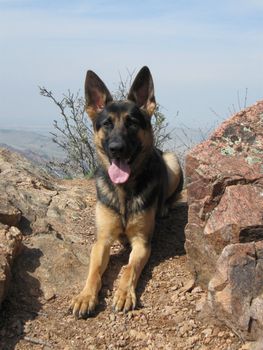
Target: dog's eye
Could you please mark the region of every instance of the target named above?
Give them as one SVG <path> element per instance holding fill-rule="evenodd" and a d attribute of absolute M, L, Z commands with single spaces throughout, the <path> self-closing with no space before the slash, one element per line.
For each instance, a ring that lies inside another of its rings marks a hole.
<path fill-rule="evenodd" d="M 112 129 L 113 128 L 113 124 L 111 119 L 108 119 L 104 121 L 102 125 L 107 129 Z"/>
<path fill-rule="evenodd" d="M 125 122 L 125 124 L 126 128 L 130 128 L 137 129 L 139 125 L 138 122 L 138 120 L 133 118 L 127 118 Z"/>

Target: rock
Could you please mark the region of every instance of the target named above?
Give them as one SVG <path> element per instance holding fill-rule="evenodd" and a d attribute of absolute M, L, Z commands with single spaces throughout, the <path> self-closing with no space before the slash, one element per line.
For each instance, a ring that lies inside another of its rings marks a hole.
<path fill-rule="evenodd" d="M 9 201 L 6 194 L 0 194 L 0 223 L 11 226 L 17 226 L 20 221 L 21 217 L 21 211 L 14 207 Z"/>
<path fill-rule="evenodd" d="M 197 312 L 201 312 L 204 308 L 206 304 L 206 296 L 202 296 L 196 303 L 196 310 Z"/>
<path fill-rule="evenodd" d="M 0 223 L 0 306 L 7 293 L 11 277 L 11 268 L 13 264 L 15 258 L 21 250 L 22 244 L 22 235 L 20 231 L 15 227 L 7 227 Z"/>
<path fill-rule="evenodd" d="M 205 337 L 210 337 L 212 335 L 213 331 L 211 328 L 207 328 L 203 330 L 202 333 L 202 335 L 203 333 Z"/>
<path fill-rule="evenodd" d="M 6 200 L 13 204 L 11 205 L 22 213 L 23 220 L 30 223 L 35 221 L 36 217 L 46 217 L 47 208 L 52 199 L 57 193 L 52 182 L 51 177 L 43 171 L 34 166 L 22 156 L 5 149 L 0 148 L 0 193 L 5 193 Z"/>
<path fill-rule="evenodd" d="M 183 292 L 187 293 L 185 292 L 190 292 L 194 289 L 195 285 L 195 280 L 196 279 L 192 278 L 183 286 L 182 291 L 183 289 Z"/>
<path fill-rule="evenodd" d="M 216 271 L 208 286 L 208 300 L 212 309 L 214 310 L 218 318 L 222 320 L 227 320 L 228 324 L 243 338 L 248 337 L 255 339 L 262 333 L 263 325 L 262 310 L 263 312 L 263 300 L 262 296 L 263 290 L 263 284 L 260 282 L 262 278 L 263 259 L 263 241 L 253 243 L 227 245 L 223 251 L 217 263 Z"/>
<path fill-rule="evenodd" d="M 244 343 L 240 349 L 241 350 L 262 350 L 263 346 L 263 338 L 261 338 L 256 342 L 246 342 L 245 345 Z"/>
<path fill-rule="evenodd" d="M 40 233 L 50 230 L 50 225 L 57 231 L 61 230 L 62 225 L 67 228 L 65 220 L 66 212 L 73 216 L 73 212 L 77 213 L 86 207 L 85 195 L 83 195 L 83 190 L 78 185 L 68 186 L 61 181 L 52 177 L 44 171 L 32 164 L 22 156 L 2 148 L 0 148 L 0 193 L 4 193 L 0 198 L 0 221 L 6 224 L 16 226 L 20 221 L 20 226 L 29 233 Z"/>
<path fill-rule="evenodd" d="M 263 337 L 261 336 L 259 340 L 252 345 L 252 350 L 262 350 L 263 346 Z"/>
<path fill-rule="evenodd" d="M 192 294 L 202 293 L 203 290 L 202 289 L 200 286 L 195 287 L 192 291 Z"/>
<path fill-rule="evenodd" d="M 214 314 L 244 337 L 255 338 L 263 331 L 262 315 L 263 311 L 261 295 L 263 291 L 262 245 L 263 237 L 263 100 L 251 107 L 240 112 L 222 124 L 209 139 L 191 150 L 186 159 L 186 175 L 188 183 L 188 190 L 189 220 L 185 231 L 186 239 L 185 247 L 188 255 L 189 265 L 196 279 L 196 283 L 209 290 L 209 302 L 213 309 Z"/>
<path fill-rule="evenodd" d="M 44 171 L 36 167 L 23 157 L 0 147 L 0 221 L 8 227 L 1 224 L 0 255 L 1 266 L 0 279 L 0 305 L 6 294 L 11 274 L 11 267 L 21 245 L 22 234 L 27 235 L 34 234 L 30 246 L 24 241 L 25 248 L 19 261 L 16 265 L 16 272 L 22 274 L 22 269 L 26 264 L 35 272 L 28 278 L 34 277 L 40 280 L 40 286 L 30 289 L 30 294 L 36 296 L 41 290 L 46 301 L 53 299 L 62 289 L 62 285 L 65 281 L 82 284 L 86 274 L 88 259 L 88 250 L 84 243 L 83 236 L 73 233 L 72 226 L 79 222 L 85 210 L 87 192 L 83 191 L 85 180 L 80 185 L 77 181 L 66 182 L 53 178 Z M 31 258 L 44 263 L 38 268 L 29 266 Z M 57 274 L 60 274 L 61 287 L 58 283 Z M 87 234 L 89 228 L 84 230 Z"/>
<path fill-rule="evenodd" d="M 109 317 L 112 322 L 114 322 L 116 319 L 116 315 L 112 313 L 112 315 L 111 313 Z"/>
<path fill-rule="evenodd" d="M 39 234 L 32 237 L 30 241 L 30 246 L 25 244 L 25 248 L 18 258 L 15 265 L 16 279 L 29 285 L 32 284 L 32 278 L 38 282 L 37 290 L 31 290 L 29 294 L 32 296 L 43 295 L 44 299 L 47 301 L 54 299 L 57 295 L 59 296 L 65 292 L 65 286 L 70 285 L 82 286 L 85 280 L 87 272 L 87 266 L 80 262 L 74 251 L 71 244 L 60 239 L 54 235 L 46 234 Z M 86 247 L 84 245 L 81 249 L 86 253 L 86 263 L 88 263 L 88 256 Z M 27 271 L 31 271 L 30 275 Z"/>
<path fill-rule="evenodd" d="M 139 340 L 143 340 L 147 338 L 147 334 L 143 332 L 139 331 L 138 331 L 131 329 L 130 332 L 130 336 L 133 337 L 134 337 Z"/>

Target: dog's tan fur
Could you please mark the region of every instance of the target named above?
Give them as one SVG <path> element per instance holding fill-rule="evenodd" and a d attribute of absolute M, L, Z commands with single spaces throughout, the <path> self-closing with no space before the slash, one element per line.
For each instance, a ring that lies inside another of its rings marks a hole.
<path fill-rule="evenodd" d="M 156 214 L 159 208 L 158 199 L 154 200 L 150 206 L 143 210 L 136 210 L 142 207 L 143 203 L 143 197 L 139 196 L 133 199 L 130 207 L 130 214 L 127 216 L 126 209 L 128 197 L 123 186 L 115 186 L 116 190 L 113 194 L 111 189 L 111 185 L 102 178 L 97 178 L 97 187 L 101 193 L 113 206 L 118 204 L 119 211 L 117 212 L 111 207 L 106 205 L 100 201 L 97 202 L 96 209 L 96 221 L 97 239 L 91 250 L 89 270 L 86 284 L 81 293 L 72 300 L 73 314 L 78 317 L 82 317 L 93 312 L 98 301 L 98 294 L 101 287 L 101 278 L 108 264 L 111 245 L 125 233 L 132 247 L 128 263 L 123 269 L 118 288 L 113 299 L 113 306 L 116 311 L 127 311 L 136 307 L 136 295 L 135 291 L 139 277 L 150 255 L 151 249 L 151 239 L 154 231 Z M 165 201 L 173 196 L 177 189 L 181 180 L 181 169 L 177 157 L 172 153 L 163 153 L 162 158 L 166 167 L 167 178 L 162 179 L 167 182 L 165 193 Z M 140 129 L 137 135 L 142 145 L 142 152 L 138 155 L 134 169 L 134 173 L 138 172 L 148 154 L 153 148 L 153 137 L 151 128 L 146 130 Z M 88 104 L 87 111 L 90 117 L 93 121 L 106 104 L 107 97 L 110 98 L 107 88 L 101 85 L 98 87 L 105 92 L 96 95 L 97 100 L 97 104 Z M 95 141 L 100 165 L 106 169 L 109 167 L 110 163 L 103 148 L 103 141 L 106 137 L 103 128 L 95 132 Z M 154 98 L 145 102 L 145 107 L 146 111 L 149 116 L 154 112 L 155 104 Z M 124 113 L 116 122 L 116 127 L 124 129 L 124 125 L 126 117 Z M 147 196 L 148 187 L 152 191 L 151 184 L 145 184 L 145 192 Z M 100 80 L 99 84 L 104 84 Z M 110 117 L 114 119 L 114 114 Z"/>

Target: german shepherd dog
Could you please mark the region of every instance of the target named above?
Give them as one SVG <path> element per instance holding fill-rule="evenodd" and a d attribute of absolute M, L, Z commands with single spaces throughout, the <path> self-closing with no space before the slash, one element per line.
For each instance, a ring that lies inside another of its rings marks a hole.
<path fill-rule="evenodd" d="M 127 100 L 119 101 L 114 101 L 108 89 L 99 77 L 92 71 L 87 72 L 85 87 L 86 111 L 93 123 L 95 142 L 98 160 L 98 168 L 96 174 L 97 203 L 96 208 L 96 227 L 97 239 L 91 250 L 89 269 L 86 284 L 81 293 L 72 300 L 71 307 L 76 318 L 85 318 L 92 314 L 98 301 L 98 294 L 101 287 L 102 276 L 108 264 L 111 244 L 123 235 L 127 237 L 131 245 L 131 251 L 128 264 L 124 268 L 118 287 L 113 300 L 113 310 L 126 312 L 136 307 L 136 295 L 135 290 L 140 275 L 150 255 L 151 249 L 151 239 L 154 231 L 156 216 L 164 212 L 166 207 L 174 200 L 176 193 L 182 189 L 182 171 L 177 158 L 173 153 L 163 153 L 154 147 L 154 138 L 151 123 L 151 118 L 156 108 L 153 80 L 149 69 L 145 66 L 140 70 L 133 83 L 129 92 Z"/>

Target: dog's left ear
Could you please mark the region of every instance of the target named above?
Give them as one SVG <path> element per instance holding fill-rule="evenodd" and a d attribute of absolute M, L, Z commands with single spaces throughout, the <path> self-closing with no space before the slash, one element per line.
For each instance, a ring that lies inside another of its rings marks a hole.
<path fill-rule="evenodd" d="M 85 91 L 86 107 L 86 111 L 89 116 L 92 120 L 94 120 L 97 114 L 102 111 L 108 102 L 112 101 L 112 97 L 108 89 L 104 83 L 93 71 L 89 70 L 87 73 L 85 83 Z"/>
<path fill-rule="evenodd" d="M 140 108 L 144 109 L 149 116 L 152 116 L 156 107 L 156 103 L 154 93 L 154 86 L 152 76 L 148 67 L 144 66 L 139 72 L 136 77 L 131 87 L 130 91 L 128 95 L 128 100 L 135 102 Z"/>

